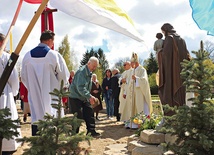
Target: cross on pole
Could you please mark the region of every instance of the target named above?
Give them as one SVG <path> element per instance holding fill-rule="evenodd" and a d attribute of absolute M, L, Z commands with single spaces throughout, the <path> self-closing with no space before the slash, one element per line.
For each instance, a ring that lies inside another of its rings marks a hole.
<path fill-rule="evenodd" d="M 44 19 L 43 17 L 41 21 L 42 27 L 42 32 L 46 30 L 50 30 L 53 31 L 53 22 L 52 12 L 57 12 L 57 9 L 49 9 L 46 5 L 46 7 L 42 13 L 42 16 L 44 16 Z M 44 28 L 43 30 L 43 26 L 44 24 Z M 51 25 L 52 27 L 50 27 Z"/>
<path fill-rule="evenodd" d="M 42 13 L 41 16 L 41 32 L 45 31 L 46 30 L 52 30 L 50 31 L 54 32 L 53 20 L 53 16 L 52 14 L 53 12 L 57 12 L 57 9 L 51 9 L 47 7 L 47 4 L 46 7 Z M 54 49 L 54 46 L 51 48 Z"/>

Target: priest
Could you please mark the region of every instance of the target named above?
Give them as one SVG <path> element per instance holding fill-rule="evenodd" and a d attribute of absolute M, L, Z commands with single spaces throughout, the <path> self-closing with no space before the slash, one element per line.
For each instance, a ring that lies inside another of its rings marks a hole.
<path fill-rule="evenodd" d="M 55 34 L 52 31 L 48 30 L 42 33 L 40 37 L 40 42 L 38 46 L 26 53 L 23 59 L 22 63 L 21 78 L 23 83 L 26 87 L 28 91 L 28 99 L 31 111 L 32 132 L 32 136 L 35 136 L 38 130 L 36 125 L 32 124 L 40 120 L 44 120 L 43 116 L 47 113 L 55 116 L 57 115 L 56 110 L 52 108 L 51 104 L 53 103 L 53 97 L 49 93 L 55 89 L 59 89 L 62 80 L 64 81 L 64 85 L 68 81 L 70 73 L 64 60 L 60 53 L 51 49 L 54 43 L 54 38 Z M 64 114 L 64 111 L 61 112 Z"/>

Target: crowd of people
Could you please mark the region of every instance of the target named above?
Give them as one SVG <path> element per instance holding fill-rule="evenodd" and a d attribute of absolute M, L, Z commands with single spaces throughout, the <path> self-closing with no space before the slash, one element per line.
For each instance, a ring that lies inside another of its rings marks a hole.
<path fill-rule="evenodd" d="M 86 65 L 82 66 L 75 73 L 73 70 L 69 72 L 64 59 L 59 52 L 52 49 L 55 35 L 52 31 L 46 30 L 41 34 L 39 45 L 25 54 L 22 63 L 21 78 L 19 79 L 16 68 L 14 68 L 1 95 L 0 102 L 0 110 L 8 106 L 12 112 L 11 119 L 17 119 L 18 115 L 14 99 L 19 91 L 20 84 L 20 98 L 23 102 L 23 121 L 27 122 L 27 116 L 31 116 L 31 124 L 32 136 L 37 135 L 37 126 L 33 123 L 43 119 L 46 113 L 56 116 L 56 110 L 51 105 L 54 97 L 48 93 L 59 87 L 63 79 L 65 86 L 63 86 L 71 92 L 68 98 L 63 98 L 63 104 L 68 109 L 67 113 L 77 113 L 77 118 L 83 119 L 86 124 L 87 133 L 94 137 L 101 136 L 96 130 L 95 122 L 100 120 L 99 115 L 99 111 L 103 109 L 102 98 L 103 96 L 106 107 L 106 119 L 112 120 L 114 117 L 118 121 L 124 121 L 126 128 L 133 128 L 130 118 L 138 113 L 142 112 L 146 115 L 151 114 L 153 110 L 149 83 L 146 69 L 139 64 L 139 57 L 137 53 L 132 53 L 130 60 L 123 63 L 124 71 L 121 75 L 117 68 L 106 70 L 104 79 L 101 84 L 97 79 L 97 75 L 93 73 L 97 68 L 99 64 L 99 60 L 95 56 L 90 57 Z M 162 32 L 156 34 L 157 40 L 154 45 L 154 49 L 157 53 L 157 57 L 159 68 L 159 75 L 158 79 L 160 100 L 162 104 L 166 104 L 180 106 L 185 104 L 185 88 L 180 77 L 181 68 L 180 63 L 184 59 L 190 59 L 185 42 L 176 32 L 171 24 L 167 23 L 161 27 Z M 19 128 L 20 135 L 10 140 L 3 139 L 2 155 L 8 155 L 15 151 L 20 144 L 14 140 L 22 136 Z M 4 70 L 4 68 L 10 56 L 7 52 L 3 52 L 0 58 L 0 75 Z M 0 48 L 5 38 L 4 35 L 0 33 Z M 100 102 L 95 107 L 93 106 L 96 102 Z M 62 116 L 65 114 L 62 108 Z M 79 127 L 75 132 L 79 133 Z M 164 33 L 165 39 L 162 38 Z"/>

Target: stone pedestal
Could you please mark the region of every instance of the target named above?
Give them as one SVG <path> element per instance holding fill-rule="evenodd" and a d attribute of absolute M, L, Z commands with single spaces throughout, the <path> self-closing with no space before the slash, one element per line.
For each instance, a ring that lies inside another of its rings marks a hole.
<path fill-rule="evenodd" d="M 176 140 L 176 136 L 172 136 L 169 134 L 167 134 L 159 133 L 154 130 L 143 130 L 141 133 L 140 137 L 135 136 L 137 135 L 132 135 L 128 138 L 127 143 L 128 144 L 115 144 L 107 146 L 103 155 L 173 155 L 175 154 L 171 151 L 164 152 L 162 146 L 157 144 L 168 142 L 172 143 Z"/>
<path fill-rule="evenodd" d="M 150 130 L 143 130 L 140 135 L 139 139 L 143 142 L 149 144 L 157 144 L 164 143 L 165 141 L 165 134 L 156 132 L 156 130 L 152 130 L 152 129 Z"/>

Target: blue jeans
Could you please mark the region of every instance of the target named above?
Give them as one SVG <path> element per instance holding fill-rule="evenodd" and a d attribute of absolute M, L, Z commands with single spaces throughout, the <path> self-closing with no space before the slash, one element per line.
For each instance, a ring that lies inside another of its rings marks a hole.
<path fill-rule="evenodd" d="M 114 116 L 114 105 L 112 95 L 112 90 L 110 89 L 108 90 L 107 91 L 104 96 L 105 101 L 106 105 L 107 115 L 108 117 L 112 116 L 110 117 Z"/>

